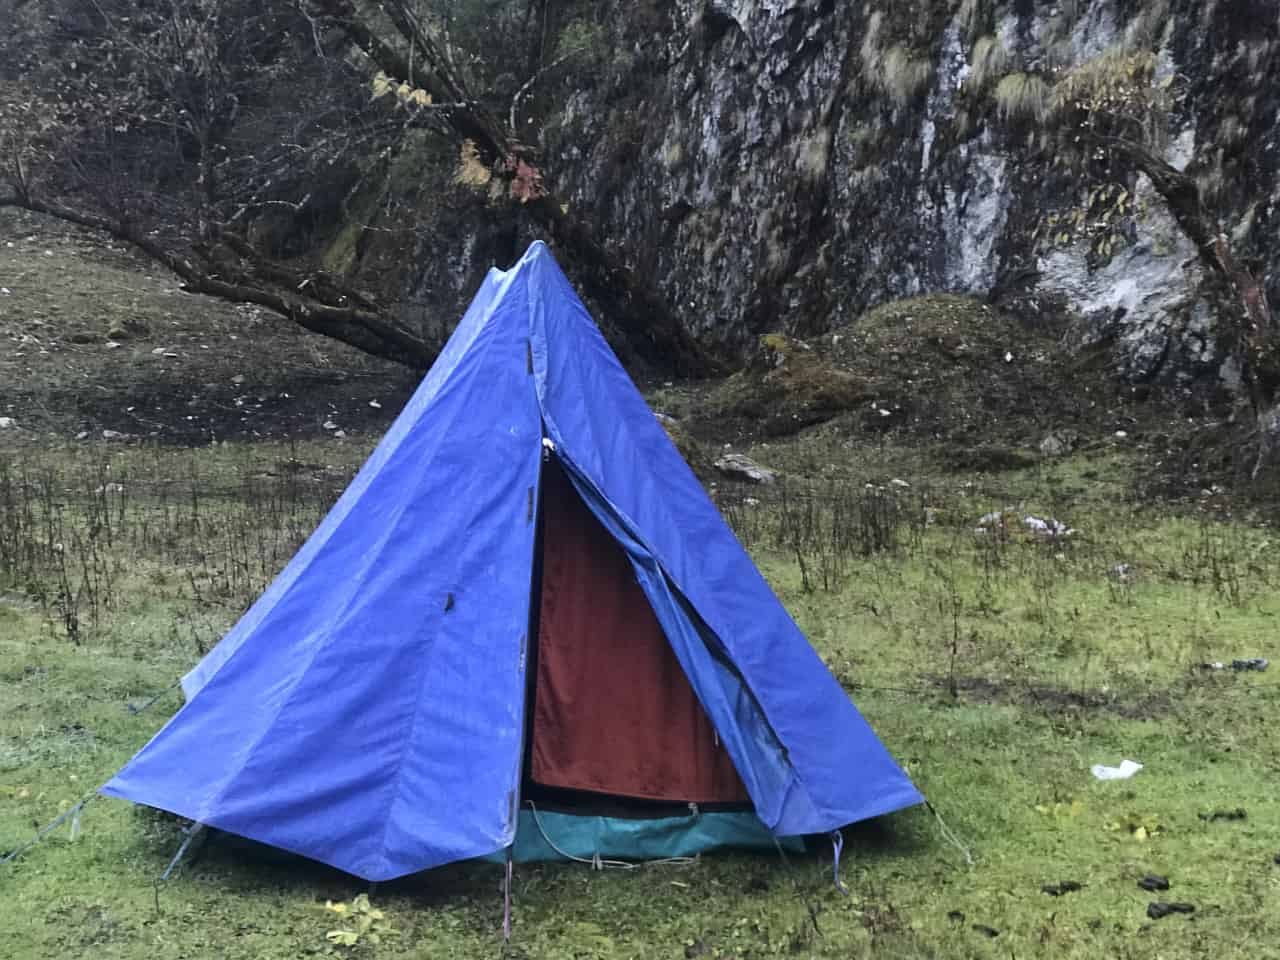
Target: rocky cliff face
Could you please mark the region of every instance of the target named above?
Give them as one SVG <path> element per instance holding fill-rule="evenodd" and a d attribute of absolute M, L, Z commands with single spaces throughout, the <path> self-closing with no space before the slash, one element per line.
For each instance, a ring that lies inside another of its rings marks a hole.
<path fill-rule="evenodd" d="M 1234 379 L 1236 375 L 1218 338 L 1195 253 L 1143 176 L 1127 176 L 1134 204 L 1111 258 L 1101 260 L 1083 243 L 1044 243 L 1046 216 L 1080 203 L 1081 185 L 1058 169 L 1034 122 L 1040 86 L 1019 90 L 1030 102 L 1004 103 L 991 92 L 1003 76 L 1050 77 L 1116 48 L 1151 50 L 1158 55 L 1157 77 L 1173 77 L 1178 93 L 1165 158 L 1197 177 L 1209 205 L 1267 281 L 1274 307 L 1280 307 L 1280 12 L 1273 0 L 1007 0 L 838 1 L 830 0 L 608 0 L 598 6 L 609 48 L 592 82 L 567 84 L 551 96 L 542 136 L 547 168 L 571 205 L 591 220 L 629 263 L 659 283 L 688 326 L 710 341 L 743 347 L 768 329 L 807 335 L 851 320 L 870 305 L 936 290 L 974 293 L 1012 302 L 1029 322 L 1059 323 L 1080 343 L 1112 342 L 1119 372 L 1134 379 Z"/>

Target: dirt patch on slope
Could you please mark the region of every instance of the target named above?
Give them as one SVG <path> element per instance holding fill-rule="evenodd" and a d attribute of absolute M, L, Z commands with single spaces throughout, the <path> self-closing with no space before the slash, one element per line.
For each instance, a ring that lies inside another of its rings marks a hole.
<path fill-rule="evenodd" d="M 893 302 L 868 312 L 853 323 L 807 342 L 776 334 L 763 336 L 748 368 L 719 383 L 656 391 L 656 401 L 685 422 L 691 433 L 705 441 L 728 439 L 748 443 L 791 435 L 820 424 L 857 442 L 889 437 L 932 445 L 939 458 L 955 469 L 982 471 L 1021 469 L 1041 459 L 1041 444 L 1051 432 L 1064 439 L 1061 453 L 1132 429 L 1140 416 L 1150 416 L 1122 386 L 1087 368 L 1089 358 L 1068 354 L 1051 331 L 1029 325 L 976 298 L 944 294 Z"/>
<path fill-rule="evenodd" d="M 0 211 L 0 415 L 13 421 L 9 436 L 48 435 L 101 437 L 104 431 L 163 443 L 196 444 L 225 439 L 302 437 L 385 427 L 419 379 L 413 373 L 307 332 L 263 310 L 184 293 L 176 280 L 154 264 L 94 235 L 37 217 Z"/>

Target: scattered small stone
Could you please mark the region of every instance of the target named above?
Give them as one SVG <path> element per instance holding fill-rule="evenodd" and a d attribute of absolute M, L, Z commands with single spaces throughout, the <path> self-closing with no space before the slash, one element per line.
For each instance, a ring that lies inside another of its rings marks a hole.
<path fill-rule="evenodd" d="M 105 348 L 109 350 L 117 349 L 121 347 L 121 343 L 117 341 L 113 340 L 107 340 L 105 343 Z"/>
<path fill-rule="evenodd" d="M 334 432 L 333 436 L 340 439 L 344 438 L 348 435 L 343 430 L 339 429 Z"/>
<path fill-rule="evenodd" d="M 1149 918 L 1157 920 L 1174 913 L 1190 914 L 1194 912 L 1195 906 L 1189 903 L 1181 902 L 1161 902 L 1157 901 L 1149 903 L 1146 912 Z"/>
<path fill-rule="evenodd" d="M 338 430 L 338 425 L 334 421 L 330 420 L 326 420 L 322 425 L 322 429 L 329 430 Z"/>
<path fill-rule="evenodd" d="M 1150 892 L 1168 890 L 1170 885 L 1167 878 L 1159 875 L 1150 874 L 1144 876 L 1139 880 L 1137 885 L 1142 889 Z"/>
<path fill-rule="evenodd" d="M 102 432 L 103 439 L 108 440 L 122 440 L 127 438 L 127 434 L 117 431 L 108 429 L 104 429 Z"/>
<path fill-rule="evenodd" d="M 66 338 L 69 343 L 80 345 L 86 345 L 98 342 L 98 337 L 90 332 L 84 331 L 77 331 L 69 334 Z"/>
<path fill-rule="evenodd" d="M 1079 882 L 1073 881 L 1063 881 L 1056 884 L 1046 884 L 1041 887 L 1041 892 L 1045 893 L 1051 896 L 1057 897 L 1068 893 L 1080 891 L 1084 887 Z"/>
<path fill-rule="evenodd" d="M 1128 437 L 1127 431 L 1122 430 L 1118 430 L 1114 432 L 1115 439 L 1124 439 Z"/>
<path fill-rule="evenodd" d="M 1213 822 L 1221 820 L 1230 821 L 1239 821 L 1247 819 L 1247 811 L 1243 808 L 1237 808 L 1233 809 L 1226 809 L 1216 810 L 1211 812 L 1198 814 L 1199 819 L 1206 822 Z"/>
<path fill-rule="evenodd" d="M 730 478 L 761 484 L 772 484 L 777 478 L 777 472 L 761 465 L 741 454 L 730 453 L 722 456 L 715 461 L 714 466 L 719 472 Z"/>
<path fill-rule="evenodd" d="M 374 409 L 381 409 L 382 405 L 376 400 L 371 400 L 368 402 L 368 406 Z"/>
<path fill-rule="evenodd" d="M 993 939 L 999 936 L 1000 932 L 994 928 L 983 924 L 972 924 L 971 929 L 989 938 Z"/>
<path fill-rule="evenodd" d="M 911 483 L 899 478 L 894 478 L 889 481 L 891 485 L 901 488 L 909 488 Z"/>
<path fill-rule="evenodd" d="M 16 427 L 16 421 L 10 417 L 0 417 L 0 430 L 5 429 L 12 429 Z"/>
<path fill-rule="evenodd" d="M 97 487 L 94 492 L 99 495 L 106 494 L 120 494 L 124 492 L 124 486 L 117 482 L 111 482 Z"/>
<path fill-rule="evenodd" d="M 11 295 L 10 289 L 6 287 L 0 287 L 0 295 Z"/>
<path fill-rule="evenodd" d="M 231 377 L 231 382 L 236 385 L 242 385 L 245 381 L 245 376 L 242 374 L 238 374 Z"/>
<path fill-rule="evenodd" d="M 163 347 L 156 347 L 151 351 L 152 355 L 159 356 L 163 356 L 166 352 L 167 348 Z"/>
<path fill-rule="evenodd" d="M 79 432 L 74 436 L 77 441 L 82 441 L 87 439 L 90 434 L 88 430 L 84 430 Z"/>

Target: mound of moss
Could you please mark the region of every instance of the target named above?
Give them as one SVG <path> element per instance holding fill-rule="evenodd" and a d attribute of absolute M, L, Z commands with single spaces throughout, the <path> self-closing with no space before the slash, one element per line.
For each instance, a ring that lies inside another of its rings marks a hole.
<path fill-rule="evenodd" d="M 747 368 L 724 381 L 712 393 L 704 416 L 757 437 L 780 437 L 829 421 L 855 435 L 878 434 L 893 430 L 923 439 L 953 443 L 959 453 L 981 451 L 979 458 L 992 469 L 1014 469 L 1035 462 L 1035 450 L 1045 430 L 1076 420 L 1088 403 L 1080 390 L 1073 390 L 1054 339 L 979 299 L 942 293 L 892 302 L 869 311 L 853 322 L 808 343 L 776 333 L 763 336 Z"/>

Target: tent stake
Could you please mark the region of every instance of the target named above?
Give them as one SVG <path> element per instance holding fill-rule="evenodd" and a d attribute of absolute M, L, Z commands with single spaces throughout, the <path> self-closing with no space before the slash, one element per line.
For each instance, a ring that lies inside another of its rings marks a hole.
<path fill-rule="evenodd" d="M 511 901 L 513 870 L 513 856 L 514 844 L 508 846 L 505 866 L 503 932 L 504 943 L 510 940 L 512 927 L 511 908 Z"/>
<path fill-rule="evenodd" d="M 181 861 L 193 840 L 203 832 L 205 826 L 202 822 L 197 822 L 187 829 L 185 838 L 165 870 L 159 878 L 158 882 L 162 883 L 167 881 L 172 873 Z"/>
<path fill-rule="evenodd" d="M 831 832 L 833 847 L 833 877 L 836 888 L 840 893 L 846 896 L 850 896 L 850 891 L 840 878 L 840 861 L 843 845 L 843 837 L 840 829 Z"/>

